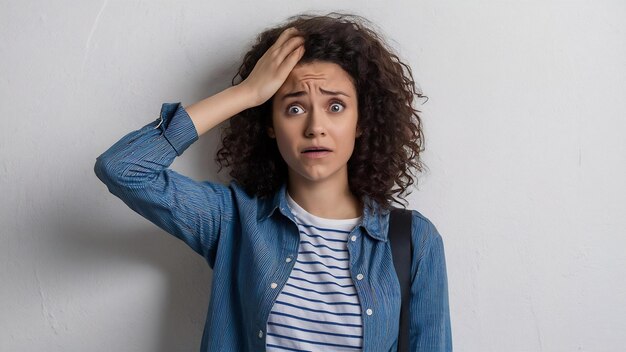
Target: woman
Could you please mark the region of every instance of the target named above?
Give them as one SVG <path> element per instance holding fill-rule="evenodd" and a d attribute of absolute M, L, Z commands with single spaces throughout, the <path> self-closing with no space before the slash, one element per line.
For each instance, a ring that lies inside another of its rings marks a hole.
<path fill-rule="evenodd" d="M 416 92 L 410 69 L 396 57 L 362 17 L 332 13 L 325 16 L 300 15 L 290 18 L 286 24 L 261 33 L 238 70 L 241 82 L 185 108 L 179 103 L 163 103 L 159 119 L 129 133 L 96 159 L 95 172 L 111 192 L 139 214 L 181 240 L 206 259 L 213 272 L 213 285 L 201 347 L 201 351 L 396 351 L 401 295 L 387 235 L 393 193 L 404 192 L 413 182 L 408 168 L 423 170 L 419 157 L 424 139 L 417 111 L 411 105 Z M 413 261 L 411 265 L 410 342 L 411 351 L 452 351 L 445 259 L 442 239 L 434 225 L 418 211 L 412 210 Z M 205 181 L 197 182 L 168 168 L 198 137 L 227 119 L 231 120 L 216 159 L 221 166 L 231 166 L 232 181 L 227 185 Z"/>

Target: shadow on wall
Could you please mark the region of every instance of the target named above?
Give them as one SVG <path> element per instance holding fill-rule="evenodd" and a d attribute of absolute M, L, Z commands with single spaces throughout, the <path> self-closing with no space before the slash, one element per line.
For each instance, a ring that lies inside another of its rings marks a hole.
<path fill-rule="evenodd" d="M 44 238 L 48 240 L 40 244 L 51 257 L 46 273 L 56 273 L 52 276 L 41 273 L 42 278 L 58 289 L 73 315 L 77 311 L 84 315 L 75 321 L 61 322 L 55 316 L 56 306 L 62 302 L 52 301 L 43 303 L 44 315 L 48 315 L 48 322 L 53 330 L 83 321 L 90 321 L 78 331 L 58 331 L 59 334 L 82 336 L 80 344 L 99 344 L 113 348 L 121 344 L 130 344 L 134 348 L 160 352 L 197 350 L 200 346 L 209 303 L 212 277 L 212 272 L 207 262 L 183 242 L 144 219 L 111 193 L 93 172 L 89 175 L 92 182 L 89 195 L 79 194 L 67 182 L 51 193 L 56 193 L 55 203 L 44 209 L 50 209 L 44 221 L 52 227 Z M 145 298 L 155 302 L 157 311 L 144 314 L 146 318 L 158 319 L 158 322 L 145 321 L 145 326 L 132 326 L 143 321 L 141 317 L 134 316 L 125 324 L 124 316 L 131 316 L 132 312 L 114 311 L 106 312 L 106 307 L 97 303 L 115 299 L 99 295 L 107 295 L 118 292 L 121 298 L 140 302 Z M 196 174 L 210 175 L 205 179 L 216 180 L 228 172 L 223 170 L 218 178 L 212 158 L 215 153 L 216 141 L 204 138 L 190 147 L 185 156 L 191 159 Z M 127 287 L 114 287 L 115 283 L 134 280 L 129 272 L 146 272 L 145 266 L 151 267 L 166 283 L 148 297 L 129 296 Z M 140 226 L 128 226 L 129 221 L 116 220 L 125 217 L 136 219 Z M 82 302 L 82 307 L 71 301 L 73 296 Z M 50 313 L 45 312 L 45 304 L 50 306 Z M 67 313 L 58 314 L 67 320 Z M 86 206 L 85 201 L 93 202 Z M 150 331 L 156 325 L 156 331 Z"/>
<path fill-rule="evenodd" d="M 197 350 L 200 345 L 209 302 L 212 272 L 205 260 L 178 239 L 145 220 L 138 220 L 142 224 L 139 229 L 116 224 L 115 218 L 126 212 L 131 212 L 130 216 L 141 217 L 114 196 L 114 204 L 124 210 L 93 213 L 88 212 L 89 207 L 81 208 L 80 202 L 67 193 L 65 205 L 72 204 L 71 209 L 66 209 L 64 219 L 55 219 L 48 223 L 58 224 L 58 228 L 49 231 L 59 236 L 45 236 L 51 240 L 43 245 L 56 258 L 50 264 L 57 268 L 49 269 L 59 272 L 58 282 L 52 284 L 66 288 L 67 296 L 83 298 L 88 290 L 90 304 L 96 305 L 103 298 L 93 293 L 102 288 L 110 293 L 118 291 L 121 297 L 141 301 L 142 297 L 128 295 L 128 289 L 109 286 L 105 282 L 116 282 L 114 274 L 125 272 L 124 278 L 129 278 L 128 271 L 140 266 L 145 273 L 145 266 L 152 266 L 166 281 L 150 299 L 161 304 L 156 308 L 161 311 L 145 315 L 150 318 L 157 318 L 159 322 L 147 321 L 144 327 L 133 326 L 132 322 L 124 323 L 124 315 L 129 316 L 133 312 L 111 311 L 104 315 L 93 315 L 86 317 L 91 323 L 83 329 L 97 330 L 92 333 L 99 338 L 89 340 L 89 343 L 101 343 L 112 347 L 124 342 L 115 343 L 115 331 L 119 331 L 119 336 L 140 335 L 133 347 L 154 336 L 158 336 L 157 341 L 145 342 L 152 351 L 163 352 Z M 151 326 L 159 326 L 154 333 L 143 333 Z M 85 311 L 70 301 L 73 310 Z M 93 310 L 101 313 L 103 308 L 99 306 Z M 88 285 L 89 290 L 81 289 L 82 285 Z M 133 323 L 142 319 L 133 316 Z M 91 335 L 92 331 L 84 331 L 84 335 Z M 92 313 L 87 309 L 86 316 Z M 73 334 L 83 334 L 79 331 Z"/>
<path fill-rule="evenodd" d="M 180 240 L 143 218 L 111 193 L 93 172 L 95 157 L 105 150 L 106 146 L 95 154 L 84 150 L 72 156 L 88 162 L 81 162 L 80 176 L 85 178 L 81 183 L 59 182 L 55 188 L 48 190 L 50 203 L 42 207 L 43 212 L 33 214 L 31 220 L 46 224 L 47 232 L 38 236 L 35 245 L 43 248 L 35 253 L 43 253 L 37 259 L 41 264 L 34 274 L 41 299 L 41 314 L 51 332 L 71 342 L 71 346 L 62 346 L 63 350 L 109 351 L 119 347 L 123 350 L 145 350 L 162 352 L 199 350 L 209 302 L 212 282 L 212 271 L 206 261 Z M 223 170 L 218 176 L 213 158 L 219 143 L 220 128 L 216 128 L 191 146 L 184 154 L 192 170 L 187 171 L 176 167 L 176 159 L 170 168 L 196 179 L 228 180 L 228 170 Z M 146 272 L 158 277 L 155 292 L 145 292 L 151 288 L 127 284 L 135 279 L 139 281 Z M 126 299 L 136 302 L 146 302 L 138 317 L 133 311 L 122 311 L 130 304 Z M 128 131 L 108 139 L 111 145 L 124 134 L 152 120 L 149 115 L 139 123 L 128 127 Z M 62 176 L 69 180 L 77 174 L 68 169 Z M 15 306 L 8 316 L 18 316 L 20 307 Z M 128 226 L 128 219 L 135 219 L 137 225 Z"/>

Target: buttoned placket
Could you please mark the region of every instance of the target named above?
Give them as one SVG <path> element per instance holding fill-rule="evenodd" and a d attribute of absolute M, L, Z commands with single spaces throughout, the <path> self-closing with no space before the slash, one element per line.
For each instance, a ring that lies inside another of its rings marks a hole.
<path fill-rule="evenodd" d="M 296 243 L 295 254 L 288 254 L 285 258 L 285 262 L 288 267 L 287 271 L 290 274 L 293 269 L 295 262 L 293 262 L 294 256 L 298 257 L 297 256 L 299 241 L 299 239 Z M 257 335 L 259 340 L 260 340 L 265 348 L 265 340 L 263 340 L 265 335 L 264 331 L 267 325 L 267 318 L 263 326 L 259 330 Z M 272 282 L 270 285 L 270 289 L 273 290 L 277 289 L 280 285 L 276 282 Z M 295 224 L 295 220 L 288 216 L 287 210 L 285 208 L 281 208 L 284 214 Z M 273 293 L 275 294 L 271 306 L 273 306 L 278 295 L 280 291 Z M 282 288 L 288 279 L 289 275 L 287 274 L 287 278 L 280 287 Z M 295 217 L 296 213 L 292 211 L 292 213 Z"/>
<path fill-rule="evenodd" d="M 358 245 L 357 241 L 361 236 L 360 241 L 364 235 L 355 233 L 356 232 L 360 232 L 361 222 L 353 230 L 350 235 L 347 245 L 349 256 L 349 267 L 351 276 L 357 280 L 353 279 L 361 307 L 361 312 L 365 307 L 365 314 L 368 316 L 363 316 L 363 344 L 366 340 L 365 337 L 369 330 L 370 320 L 366 318 L 373 315 L 373 310 L 368 307 L 370 303 L 365 301 L 363 293 L 364 289 L 363 286 L 368 284 L 364 281 L 365 275 L 361 273 L 359 268 L 352 267 L 356 260 L 356 256 L 361 255 L 358 252 Z M 356 276 L 353 274 L 357 272 Z M 364 346 L 363 345 L 365 351 L 365 344 Z"/>
<path fill-rule="evenodd" d="M 349 255 L 349 267 L 351 276 L 355 277 L 354 275 L 355 269 L 353 265 L 356 253 L 352 252 L 358 249 L 351 249 L 351 247 L 355 247 L 358 237 L 355 232 L 359 232 L 362 223 L 359 223 L 352 231 L 349 236 L 347 247 Z M 361 288 L 363 284 L 367 284 L 362 280 L 366 277 L 361 273 L 356 274 L 356 281 L 353 280 L 361 306 L 361 310 L 363 313 L 363 308 L 370 303 L 368 302 L 364 302 L 364 298 L 362 293 L 363 289 Z M 267 321 L 265 321 L 263 326 L 258 332 L 258 339 L 262 341 L 262 342 L 265 347 L 265 340 L 263 340 L 265 335 L 264 331 L 267 325 Z M 365 333 L 370 329 L 365 329 L 369 324 L 369 320 L 363 319 L 363 341 L 365 344 Z M 288 211 L 282 206 L 281 210 L 289 219 L 295 223 L 295 220 L 290 217 Z M 285 259 L 285 263 L 292 263 L 294 255 L 290 254 Z M 374 311 L 370 308 L 367 308 L 364 313 L 368 316 L 372 316 Z M 270 287 L 273 291 L 279 286 L 277 282 L 271 282 Z M 278 294 L 275 293 L 274 299 L 272 301 L 272 305 L 273 305 Z M 298 214 L 291 209 L 289 209 L 294 216 Z M 288 269 L 290 273 L 293 268 L 293 264 Z M 281 289 L 284 285 L 284 282 L 281 286 Z M 295 253 L 297 253 L 297 247 Z"/>

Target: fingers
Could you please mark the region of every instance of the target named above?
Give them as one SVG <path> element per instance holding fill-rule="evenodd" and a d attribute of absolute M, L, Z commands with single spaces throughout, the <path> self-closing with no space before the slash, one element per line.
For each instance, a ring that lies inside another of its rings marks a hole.
<path fill-rule="evenodd" d="M 279 76 L 288 76 L 300 59 L 301 59 L 305 52 L 304 45 L 300 45 L 288 55 L 278 68 Z"/>
<path fill-rule="evenodd" d="M 254 68 L 245 81 L 250 86 L 259 93 L 260 99 L 264 101 L 271 97 L 275 92 L 283 83 L 297 63 L 302 57 L 304 53 L 304 37 L 300 34 L 296 28 L 290 27 L 283 31 L 279 36 L 276 41 L 263 55 L 257 62 Z"/>
<path fill-rule="evenodd" d="M 287 40 L 294 36 L 298 34 L 298 30 L 294 27 L 290 27 L 286 29 L 279 35 L 279 36 L 273 46 L 277 47 L 275 48 L 280 48 Z"/>
<path fill-rule="evenodd" d="M 272 51 L 271 56 L 277 60 L 279 64 L 283 62 L 287 55 L 288 55 L 300 45 L 304 42 L 304 38 L 302 36 L 299 32 L 297 28 L 293 27 L 289 27 L 282 32 L 279 37 L 274 44 L 270 49 Z"/>
<path fill-rule="evenodd" d="M 296 49 L 304 44 L 304 37 L 297 35 L 299 36 L 292 37 L 285 42 L 278 50 L 276 54 L 280 62 L 284 61 L 287 55 L 289 55 Z"/>

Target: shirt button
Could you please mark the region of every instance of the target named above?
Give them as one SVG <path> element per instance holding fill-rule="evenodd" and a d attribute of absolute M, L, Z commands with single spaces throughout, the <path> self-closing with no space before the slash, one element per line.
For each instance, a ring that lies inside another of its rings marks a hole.
<path fill-rule="evenodd" d="M 270 285 L 272 289 L 275 289 L 277 287 L 277 283 L 273 282 L 274 283 L 270 283 L 272 284 Z"/>
<path fill-rule="evenodd" d="M 285 260 L 287 261 L 285 262 L 289 262 L 288 263 L 292 261 L 293 260 L 289 257 L 288 256 Z"/>
<path fill-rule="evenodd" d="M 366 312 L 367 315 L 371 316 L 373 313 L 372 309 L 367 309 Z"/>
<path fill-rule="evenodd" d="M 356 241 L 356 235 L 353 235 L 351 238 L 352 241 Z"/>
<path fill-rule="evenodd" d="M 364 274 L 358 274 L 357 276 L 357 280 L 362 280 L 364 276 L 362 275 Z"/>
<path fill-rule="evenodd" d="M 261 330 L 259 330 L 258 337 L 261 338 L 263 337 L 263 331 Z"/>

